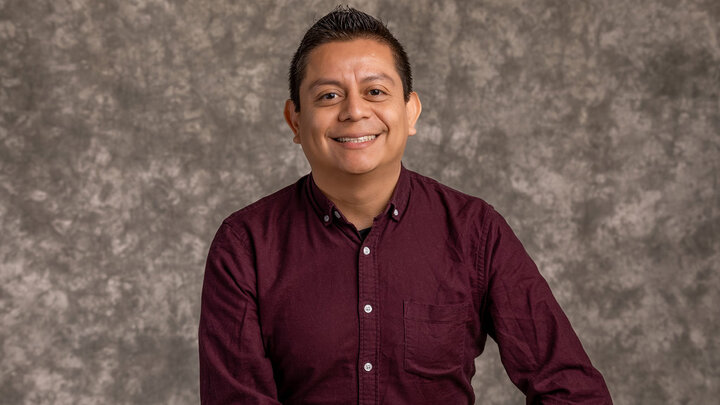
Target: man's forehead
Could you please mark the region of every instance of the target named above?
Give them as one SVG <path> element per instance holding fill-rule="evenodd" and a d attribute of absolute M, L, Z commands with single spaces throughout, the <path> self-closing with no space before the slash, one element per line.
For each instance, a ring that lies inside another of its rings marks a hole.
<path fill-rule="evenodd" d="M 312 50 L 308 56 L 308 62 L 305 70 L 304 87 L 311 88 L 333 81 L 339 81 L 349 71 L 353 71 L 360 82 L 377 81 L 385 81 L 395 84 L 399 76 L 395 66 L 395 60 L 391 48 L 385 43 L 372 39 L 355 39 L 348 41 L 334 41 L 323 44 Z"/>

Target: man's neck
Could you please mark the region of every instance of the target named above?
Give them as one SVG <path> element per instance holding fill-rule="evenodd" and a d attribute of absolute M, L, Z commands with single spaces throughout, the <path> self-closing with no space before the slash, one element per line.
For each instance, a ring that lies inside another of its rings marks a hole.
<path fill-rule="evenodd" d="M 396 167 L 384 168 L 378 168 L 369 173 L 358 175 L 338 175 L 334 173 L 329 175 L 313 172 L 313 179 L 322 192 L 334 203 L 347 219 L 359 230 L 372 226 L 373 219 L 384 210 L 396 186 L 402 167 L 399 163 Z"/>

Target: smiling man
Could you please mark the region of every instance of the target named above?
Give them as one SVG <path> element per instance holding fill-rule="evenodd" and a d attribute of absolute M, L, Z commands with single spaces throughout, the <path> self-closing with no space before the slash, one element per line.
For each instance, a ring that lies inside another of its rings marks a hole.
<path fill-rule="evenodd" d="M 312 168 L 312 177 L 316 185 L 337 207 L 347 220 L 361 230 L 370 227 L 374 219 L 388 203 L 401 171 L 401 161 L 408 136 L 415 133 L 414 125 L 421 111 L 421 105 L 417 94 L 409 91 L 409 79 L 402 80 L 395 67 L 395 58 L 390 47 L 377 39 L 359 36 L 350 40 L 328 42 L 318 46 L 305 56 L 299 53 L 297 64 L 306 64 L 300 77 L 298 93 L 286 102 L 285 117 L 295 135 L 294 142 L 300 144 Z"/>
<path fill-rule="evenodd" d="M 223 222 L 210 248 L 204 280 L 199 334 L 201 400 L 205 404 L 473 404 L 475 399 L 471 382 L 475 358 L 482 353 L 488 334 L 497 342 L 508 376 L 526 395 L 528 404 L 611 404 L 603 378 L 591 363 L 540 273 L 502 217 L 483 200 L 459 192 L 403 167 L 401 161 L 408 137 L 414 134 L 422 103 L 412 88 L 411 70 L 404 49 L 379 20 L 353 9 L 339 8 L 317 21 L 304 36 L 290 67 L 290 97 L 285 106 L 284 116 L 313 170 L 294 184 L 234 213 Z"/>

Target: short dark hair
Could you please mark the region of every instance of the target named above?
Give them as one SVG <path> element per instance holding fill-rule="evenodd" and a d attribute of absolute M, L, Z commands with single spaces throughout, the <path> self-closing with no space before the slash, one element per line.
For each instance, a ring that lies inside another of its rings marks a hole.
<path fill-rule="evenodd" d="M 387 28 L 384 23 L 368 14 L 346 6 L 338 6 L 334 10 L 315 22 L 305 34 L 301 41 L 299 46 L 294 55 L 289 70 L 289 82 L 290 98 L 295 105 L 295 110 L 300 112 L 300 97 L 299 92 L 300 84 L 304 77 L 309 54 L 313 49 L 323 44 L 334 41 L 348 41 L 360 38 L 376 40 L 389 46 L 393 55 L 396 69 L 402 81 L 404 100 L 408 102 L 412 88 L 412 77 L 410 64 L 406 53 L 403 47 Z"/>

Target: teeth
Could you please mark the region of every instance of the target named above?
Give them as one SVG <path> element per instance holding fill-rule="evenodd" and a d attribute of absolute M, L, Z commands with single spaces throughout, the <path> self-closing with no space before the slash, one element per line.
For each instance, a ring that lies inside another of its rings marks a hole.
<path fill-rule="evenodd" d="M 343 143 L 347 142 L 356 143 L 360 143 L 369 141 L 373 140 L 378 136 L 374 135 L 370 135 L 368 136 L 364 136 L 356 138 L 336 138 L 336 140 Z"/>

